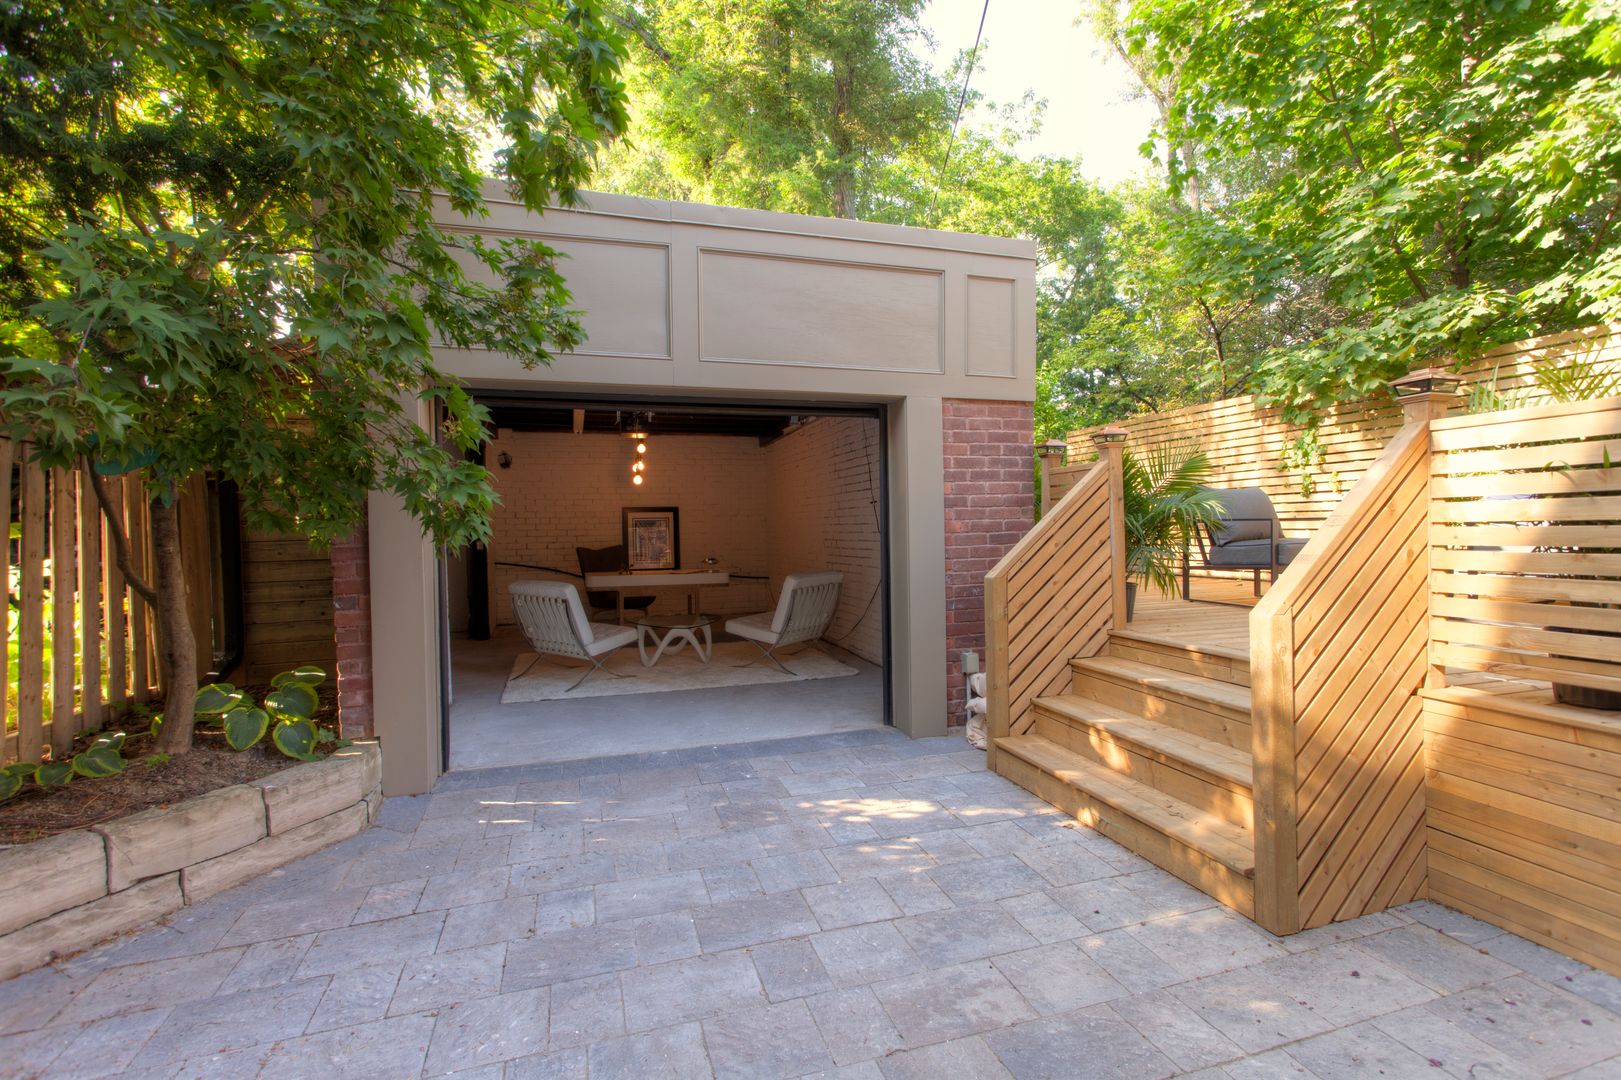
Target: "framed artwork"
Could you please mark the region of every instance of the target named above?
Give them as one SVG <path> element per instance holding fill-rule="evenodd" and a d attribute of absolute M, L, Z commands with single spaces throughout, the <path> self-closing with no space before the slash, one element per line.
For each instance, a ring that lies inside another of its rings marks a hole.
<path fill-rule="evenodd" d="M 622 536 L 629 570 L 677 570 L 680 565 L 679 538 L 679 510 L 675 507 L 631 507 L 622 509 Z"/>

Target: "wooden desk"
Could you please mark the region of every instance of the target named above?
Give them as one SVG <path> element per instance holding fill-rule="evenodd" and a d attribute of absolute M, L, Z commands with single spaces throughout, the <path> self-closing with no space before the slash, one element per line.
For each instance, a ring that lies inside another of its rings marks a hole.
<path fill-rule="evenodd" d="M 624 593 L 678 589 L 687 593 L 688 614 L 697 613 L 697 595 L 699 587 L 729 584 L 730 574 L 722 571 L 635 571 L 622 573 L 591 573 L 585 575 L 584 581 L 587 591 L 613 590 L 617 599 L 617 622 L 624 624 Z"/>

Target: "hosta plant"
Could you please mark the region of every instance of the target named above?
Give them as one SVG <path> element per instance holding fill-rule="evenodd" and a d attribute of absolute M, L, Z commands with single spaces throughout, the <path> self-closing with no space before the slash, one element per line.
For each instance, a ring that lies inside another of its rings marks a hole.
<path fill-rule="evenodd" d="M 227 683 L 208 684 L 200 688 L 196 695 L 194 709 L 200 723 L 217 724 L 231 747 L 239 751 L 246 750 L 268 737 L 272 745 L 287 756 L 306 761 L 317 760 L 317 748 L 326 743 L 342 743 L 332 731 L 318 726 L 313 718 L 319 703 L 317 688 L 325 681 L 326 673 L 318 667 L 305 666 L 277 674 L 271 681 L 271 688 L 259 704 L 255 704 L 248 694 Z"/>
<path fill-rule="evenodd" d="M 0 802 L 10 799 L 23 790 L 29 780 L 41 787 L 64 787 L 76 776 L 94 778 L 111 776 L 123 772 L 127 763 L 121 752 L 127 735 L 121 731 L 101 734 L 85 749 L 66 761 L 47 761 L 39 763 L 17 762 L 0 769 Z"/>

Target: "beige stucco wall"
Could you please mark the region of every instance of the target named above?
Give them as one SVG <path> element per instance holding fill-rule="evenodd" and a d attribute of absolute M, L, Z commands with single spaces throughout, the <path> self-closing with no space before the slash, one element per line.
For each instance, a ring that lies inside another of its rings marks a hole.
<path fill-rule="evenodd" d="M 567 256 L 562 266 L 590 337 L 581 349 L 545 368 L 527 369 L 514 357 L 477 350 L 436 348 L 440 365 L 475 389 L 883 405 L 887 410 L 894 719 L 913 736 L 944 732 L 946 717 L 942 399 L 1032 401 L 1035 375 L 1035 247 L 1030 242 L 595 194 L 581 208 L 531 215 L 492 185 L 490 216 L 473 222 L 444 210 L 443 225 L 495 238 L 518 236 L 543 239 Z M 379 597 L 397 577 L 409 590 L 374 611 L 374 658 L 379 684 L 376 725 L 384 744 L 387 792 L 425 791 L 437 773 L 438 706 L 437 661 L 423 661 L 423 642 L 437 635 L 435 604 L 419 588 L 432 580 L 432 551 L 397 539 L 377 540 L 378 518 L 395 526 L 398 509 L 374 497 L 372 582 Z M 384 709 L 382 685 L 392 681 L 395 710 Z"/>

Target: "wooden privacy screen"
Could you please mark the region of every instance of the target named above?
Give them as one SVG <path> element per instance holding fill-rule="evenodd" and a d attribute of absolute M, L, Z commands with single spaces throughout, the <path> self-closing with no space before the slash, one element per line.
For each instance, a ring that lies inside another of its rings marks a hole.
<path fill-rule="evenodd" d="M 59 757 L 79 732 L 100 726 L 136 701 L 148 701 L 159 691 L 152 611 L 129 589 L 114 562 L 103 516 L 82 471 L 44 470 L 32 461 L 30 445 L 0 438 L 0 510 L 9 537 L 6 548 L 8 618 L 3 628 L 5 693 L 0 702 L 5 738 L 0 761 L 40 761 L 47 746 Z M 180 496 L 181 545 L 195 571 L 190 582 L 191 621 L 198 634 L 200 672 L 211 663 L 212 628 L 219 625 L 220 594 L 210 554 L 218 548 L 205 482 L 198 480 Z M 149 578 L 152 565 L 146 501 L 137 479 L 109 478 L 106 483 L 131 529 L 133 563 Z"/>
<path fill-rule="evenodd" d="M 1109 468 L 1099 461 L 985 577 L 988 676 L 987 723 L 993 766 L 995 738 L 1027 733 L 1034 719 L 1029 705 L 1037 697 L 1060 692 L 1070 683 L 1070 660 L 1094 655 L 1100 650 L 1113 623 L 1113 568 Z"/>
<path fill-rule="evenodd" d="M 1327 410 L 1317 431 L 1324 459 L 1302 471 L 1284 468 L 1282 456 L 1303 429 L 1284 422 L 1278 410 L 1264 407 L 1252 395 L 1129 418 L 1116 423 L 1130 432 L 1132 447 L 1188 438 L 1208 455 L 1215 470 L 1212 487 L 1260 486 L 1267 490 L 1289 535 L 1306 536 L 1353 486 L 1402 424 L 1400 410 L 1390 398 L 1344 405 Z M 1526 395 L 1528 404 L 1546 398 L 1535 387 L 1531 375 L 1536 363 L 1577 358 L 1616 367 L 1621 366 L 1621 324 L 1549 336 L 1509 345 L 1469 361 L 1460 372 L 1466 387 L 1496 379 L 1501 392 Z M 1071 466 L 1050 470 L 1049 505 L 1062 495 L 1091 462 L 1093 428 L 1069 434 Z M 1462 412 L 1462 396 L 1451 411 Z"/>
<path fill-rule="evenodd" d="M 1433 664 L 1621 692 L 1621 398 L 1436 420 L 1432 426 L 1430 529 L 1433 595 L 1431 602 L 1430 645 Z"/>
<path fill-rule="evenodd" d="M 1284 934 L 1382 909 L 1420 896 L 1425 881 L 1424 766 L 1420 690 L 1426 674 L 1428 426 L 1421 420 L 1403 428 L 1250 614 L 1254 777 L 1256 805 L 1256 921 Z"/>

